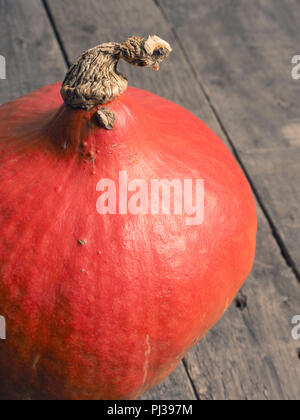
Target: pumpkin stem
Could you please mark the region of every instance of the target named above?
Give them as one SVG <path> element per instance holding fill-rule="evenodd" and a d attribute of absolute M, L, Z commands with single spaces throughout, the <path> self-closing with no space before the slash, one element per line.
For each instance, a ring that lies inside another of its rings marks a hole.
<path fill-rule="evenodd" d="M 122 43 L 117 43 L 113 42 L 99 45 L 87 51 L 78 58 L 70 68 L 66 76 L 61 90 L 61 94 L 66 104 L 73 108 L 90 109 L 95 106 L 104 105 L 112 101 L 125 92 L 128 86 L 128 81 L 117 69 L 117 64 L 121 58 L 133 65 L 141 67 L 153 67 L 154 70 L 158 70 L 161 62 L 168 57 L 172 50 L 170 46 L 167 42 L 156 36 L 150 36 L 146 39 L 136 36 L 129 38 Z M 113 113 L 106 108 L 104 111 L 99 110 L 99 122 L 105 128 L 112 129 L 115 117 Z"/>

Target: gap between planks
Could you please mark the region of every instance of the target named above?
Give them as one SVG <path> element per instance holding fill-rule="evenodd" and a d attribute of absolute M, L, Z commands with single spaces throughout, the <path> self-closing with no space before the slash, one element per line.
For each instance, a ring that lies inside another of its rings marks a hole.
<path fill-rule="evenodd" d="M 71 65 L 70 61 L 62 40 L 60 36 L 59 32 L 55 23 L 55 21 L 47 2 L 47 0 L 41 0 L 42 6 L 44 7 L 45 11 L 50 23 L 50 25 L 54 33 L 55 37 L 57 41 L 62 54 L 67 67 L 68 69 Z"/>

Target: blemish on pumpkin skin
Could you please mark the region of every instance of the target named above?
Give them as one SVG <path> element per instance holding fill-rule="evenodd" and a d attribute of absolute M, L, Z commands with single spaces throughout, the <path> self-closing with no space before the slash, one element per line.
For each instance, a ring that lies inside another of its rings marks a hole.
<path fill-rule="evenodd" d="M 40 360 L 41 356 L 39 354 L 35 356 L 32 366 L 32 370 L 36 370 L 36 368 Z"/>
<path fill-rule="evenodd" d="M 228 299 L 227 298 L 224 309 L 224 313 L 227 311 L 230 305 L 230 300 Z"/>
<path fill-rule="evenodd" d="M 181 360 L 184 356 L 183 354 L 180 354 L 176 356 L 175 359 L 177 361 Z"/>
<path fill-rule="evenodd" d="M 145 356 L 144 372 L 143 383 L 142 382 L 143 386 L 146 382 L 148 374 L 149 368 L 149 363 L 151 351 L 150 339 L 149 335 L 146 336 L 145 345 L 146 345 Z"/>

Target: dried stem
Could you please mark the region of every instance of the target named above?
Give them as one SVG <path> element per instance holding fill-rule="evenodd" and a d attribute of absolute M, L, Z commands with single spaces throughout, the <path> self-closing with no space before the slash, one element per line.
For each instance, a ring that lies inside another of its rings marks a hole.
<path fill-rule="evenodd" d="M 173 51 L 167 42 L 156 36 L 150 36 L 146 39 L 135 36 L 129 38 L 121 44 L 113 42 L 97 46 L 89 50 L 79 57 L 70 68 L 63 83 L 61 93 L 65 103 L 74 108 L 89 109 L 93 108 L 94 106 L 107 104 L 121 95 L 128 88 L 128 81 L 123 75 L 118 72 L 117 67 L 118 62 L 121 58 L 133 65 L 143 67 L 152 67 L 157 71 L 159 68 L 159 64 Z M 99 118 L 103 117 L 104 121 L 102 121 L 104 126 L 108 115 L 102 112 Z M 110 129 L 113 116 L 110 116 L 109 121 Z"/>

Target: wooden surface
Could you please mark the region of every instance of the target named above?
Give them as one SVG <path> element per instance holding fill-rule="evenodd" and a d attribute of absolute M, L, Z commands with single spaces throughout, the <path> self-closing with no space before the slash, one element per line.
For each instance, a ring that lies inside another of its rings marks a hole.
<path fill-rule="evenodd" d="M 7 80 L 0 80 L 0 104 L 41 86 L 62 79 L 69 63 L 86 49 L 104 41 L 119 41 L 129 35 L 158 33 L 172 44 L 174 52 L 158 74 L 148 70 L 122 66 L 132 85 L 149 90 L 184 106 L 208 124 L 232 150 L 251 183 L 257 199 L 259 222 L 257 255 L 254 270 L 236 301 L 216 327 L 185 358 L 178 368 L 163 384 L 144 395 L 141 399 L 251 399 L 300 399 L 300 361 L 298 355 L 299 341 L 293 341 L 291 334 L 291 318 L 300 313 L 300 111 L 298 105 L 300 82 L 291 78 L 291 58 L 300 52 L 300 2 L 295 0 L 78 0 L 0 0 L 0 54 L 7 58 Z"/>

